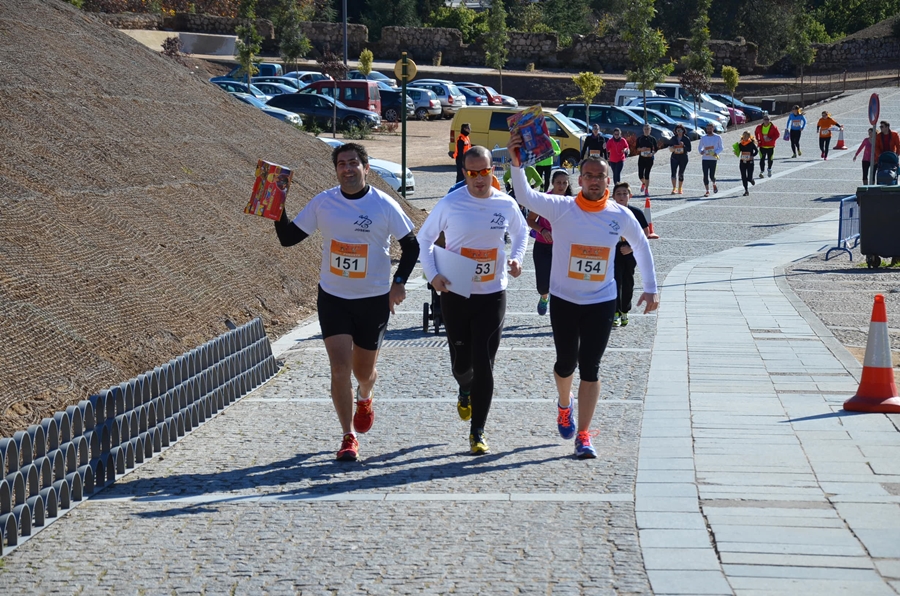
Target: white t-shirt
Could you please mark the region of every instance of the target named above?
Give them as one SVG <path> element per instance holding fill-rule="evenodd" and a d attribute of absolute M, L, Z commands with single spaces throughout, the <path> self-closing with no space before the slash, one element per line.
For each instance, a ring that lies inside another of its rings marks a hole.
<path fill-rule="evenodd" d="M 645 293 L 657 293 L 657 287 L 653 259 L 646 236 L 631 211 L 609 199 L 601 212 L 587 212 L 578 207 L 573 197 L 536 192 L 527 186 L 522 169 L 513 167 L 511 177 L 517 200 L 527 208 L 541 214 L 551 223 L 553 230 L 553 250 L 550 280 L 550 290 L 552 295 L 576 304 L 595 304 L 615 299 L 617 294 L 614 272 L 617 243 L 622 236 L 629 242 L 641 273 Z"/>
<path fill-rule="evenodd" d="M 350 299 L 365 298 L 388 294 L 391 284 L 390 237 L 401 238 L 413 231 L 413 224 L 396 201 L 386 194 L 370 186 L 369 192 L 359 199 L 347 199 L 338 187 L 326 190 L 312 198 L 292 222 L 308 235 L 319 229 L 323 237 L 323 248 L 320 272 L 320 285 L 325 292 L 341 298 Z"/>
<path fill-rule="evenodd" d="M 434 207 L 417 235 L 420 248 L 420 260 L 427 279 L 432 280 L 438 273 L 434 259 L 434 243 L 443 230 L 446 241 L 446 249 L 478 261 L 480 265 L 473 286 L 472 294 L 487 294 L 505 290 L 508 283 L 507 260 L 516 260 L 522 264 L 527 246 L 528 229 L 521 211 L 513 198 L 493 188 L 490 198 L 481 199 L 472 196 L 465 185 L 443 197 Z M 505 234 L 508 230 L 511 240 L 511 256 L 507 257 L 505 250 Z"/>

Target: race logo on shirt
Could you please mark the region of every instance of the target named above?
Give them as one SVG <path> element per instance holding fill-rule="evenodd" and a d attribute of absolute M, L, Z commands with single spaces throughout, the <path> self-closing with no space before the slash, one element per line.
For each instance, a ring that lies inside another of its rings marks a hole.
<path fill-rule="evenodd" d="M 615 220 L 614 220 L 610 222 L 610 228 L 612 229 L 614 233 L 618 234 L 620 227 L 619 223 Z"/>
<path fill-rule="evenodd" d="M 364 215 L 359 215 L 357 219 L 354 223 L 355 231 L 364 232 L 370 232 L 369 228 L 373 222 L 368 216 Z"/>
<path fill-rule="evenodd" d="M 504 216 L 500 213 L 495 213 L 494 217 L 491 221 L 492 226 L 491 229 L 505 229 L 506 221 Z"/>

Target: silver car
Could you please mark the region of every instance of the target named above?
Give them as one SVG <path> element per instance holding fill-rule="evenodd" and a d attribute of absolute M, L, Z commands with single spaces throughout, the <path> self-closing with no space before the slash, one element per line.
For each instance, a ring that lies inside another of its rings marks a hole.
<path fill-rule="evenodd" d="M 460 108 L 466 106 L 466 98 L 452 81 L 432 80 L 426 80 L 413 81 L 408 87 L 422 88 L 430 90 L 436 95 L 441 105 L 441 112 L 444 118 L 452 118 Z"/>
<path fill-rule="evenodd" d="M 441 116 L 442 110 L 440 101 L 434 93 L 428 89 L 411 87 L 407 86 L 407 96 L 411 98 L 415 105 L 414 109 L 415 117 L 419 120 L 438 118 Z"/>

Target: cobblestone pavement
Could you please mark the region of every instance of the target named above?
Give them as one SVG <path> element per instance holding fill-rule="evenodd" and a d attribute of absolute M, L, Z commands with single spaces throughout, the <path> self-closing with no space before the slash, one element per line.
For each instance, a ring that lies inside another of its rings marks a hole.
<path fill-rule="evenodd" d="M 328 394 L 327 360 L 312 319 L 283 354 L 285 366 L 278 376 L 153 459 L 26 541 L 0 561 L 0 593 L 354 594 L 651 594 L 651 580 L 645 569 L 648 546 L 655 558 L 670 544 L 639 544 L 634 500 L 644 406 L 657 331 L 657 317 L 634 313 L 628 327 L 615 329 L 602 369 L 603 390 L 595 421 L 598 460 L 573 460 L 571 443 L 556 435 L 552 373 L 553 351 L 548 318 L 537 316 L 533 269 L 529 260 L 524 274 L 510 285 L 506 326 L 495 370 L 497 386 L 487 430 L 493 453 L 476 459 L 467 454 L 467 425 L 458 419 L 444 335 L 422 332 L 422 307 L 430 297 L 421 279 L 410 283 L 408 298 L 391 322 L 379 364 L 374 429 L 361 437 L 361 461 L 343 465 L 332 460 L 340 439 Z M 834 212 L 840 198 L 854 192 L 857 166 L 839 151 L 826 163 L 813 156 L 814 134 L 808 131 L 803 140 L 809 156 L 791 160 L 779 144 L 774 177 L 758 181 L 749 198 L 742 196 L 735 159 L 722 159 L 718 194 L 703 200 L 697 160 L 691 162 L 684 196 L 661 195 L 653 200 L 655 228 L 663 238 L 653 243 L 660 281 L 677 265 L 703 256 L 714 269 L 717 254 L 736 246 L 764 244 L 771 234 Z M 847 128 L 848 144 L 864 132 L 865 95 L 835 101 L 829 108 Z M 653 170 L 657 188 L 667 188 L 667 163 Z M 710 296 L 708 325 L 716 325 L 715 293 Z M 635 165 L 629 163 L 624 174 L 633 182 Z M 728 327 L 720 328 L 722 344 L 728 343 Z M 701 304 L 690 313 L 703 318 Z M 726 146 L 739 134 L 728 133 Z"/>

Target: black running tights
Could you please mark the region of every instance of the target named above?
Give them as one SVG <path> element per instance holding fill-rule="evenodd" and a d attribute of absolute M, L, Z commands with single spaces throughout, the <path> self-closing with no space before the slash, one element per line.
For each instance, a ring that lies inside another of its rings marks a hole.
<path fill-rule="evenodd" d="M 490 409 L 494 385 L 493 372 L 494 359 L 500 343 L 506 308 L 506 296 L 505 291 L 488 294 L 472 294 L 469 299 L 450 292 L 441 292 L 441 309 L 448 340 L 453 375 L 463 392 L 469 391 L 472 409 L 471 430 L 483 429 Z"/>
<path fill-rule="evenodd" d="M 556 362 L 553 369 L 561 378 L 569 378 L 578 367 L 581 381 L 590 382 L 597 382 L 599 378 L 600 361 L 605 351 L 611 331 L 616 307 L 616 299 L 600 303 L 581 305 L 570 302 L 553 295 L 550 302 L 550 315 L 556 353 Z"/>

